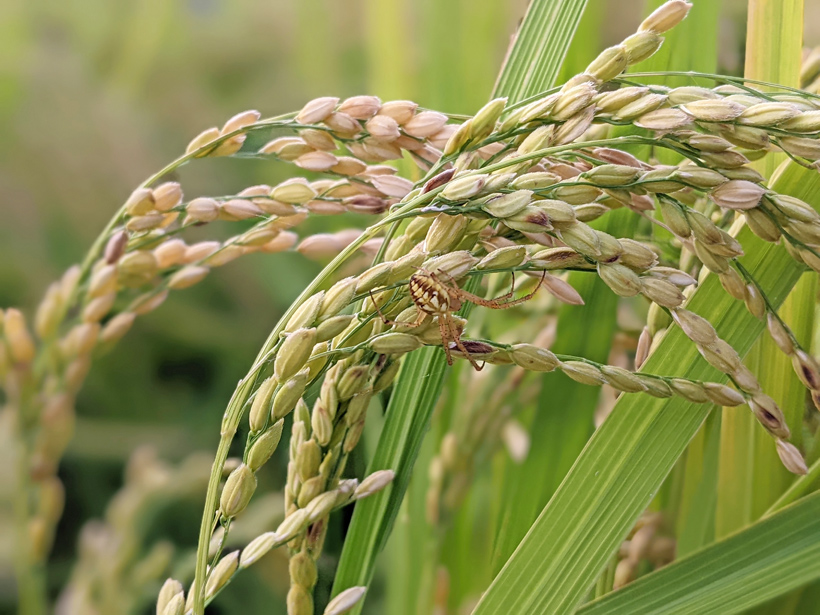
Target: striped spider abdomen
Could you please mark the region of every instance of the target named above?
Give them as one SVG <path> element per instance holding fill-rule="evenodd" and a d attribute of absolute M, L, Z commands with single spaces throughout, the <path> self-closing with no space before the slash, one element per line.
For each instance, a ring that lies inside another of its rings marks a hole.
<path fill-rule="evenodd" d="M 435 274 L 424 271 L 418 271 L 412 275 L 409 281 L 410 296 L 417 307 L 427 314 L 435 316 L 456 311 L 461 307 L 461 301 L 458 296 L 451 292 L 450 287 L 438 279 Z"/>

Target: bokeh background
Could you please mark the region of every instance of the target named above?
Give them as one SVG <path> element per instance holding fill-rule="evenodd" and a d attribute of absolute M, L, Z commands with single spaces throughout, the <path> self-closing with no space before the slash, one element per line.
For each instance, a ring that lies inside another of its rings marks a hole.
<path fill-rule="evenodd" d="M 470 114 L 486 101 L 517 23 L 526 11 L 526 0 L 70 0 L 3 0 L 0 4 L 0 306 L 19 306 L 31 314 L 49 282 L 83 255 L 111 215 L 139 182 L 180 154 L 192 136 L 243 109 L 258 108 L 266 117 L 295 109 L 315 96 L 372 93 L 384 99 L 409 98 L 426 107 Z M 133 529 L 138 553 L 154 545 L 157 567 L 167 560 L 171 541 L 177 545 L 174 566 L 185 568 L 187 550 L 195 544 L 204 489 L 201 482 L 217 439 L 219 419 L 232 390 L 278 317 L 320 267 L 297 254 L 252 255 L 215 271 L 202 286 L 173 294 L 161 309 L 140 320 L 117 349 L 96 364 L 79 401 L 76 435 L 60 471 L 67 488 L 67 504 L 49 569 L 54 597 L 77 574 L 78 544 L 84 524 L 103 517 L 111 498 L 122 486 L 126 462 L 136 453 L 129 472 L 163 475 L 175 488 L 158 490 Z M 599 50 L 631 33 L 646 9 L 643 0 L 592 0 L 563 74 L 568 76 L 581 69 Z M 215 159 L 182 168 L 179 177 L 187 196 L 234 193 L 251 184 L 280 182 L 294 169 L 272 161 Z M 230 587 L 211 609 L 214 614 L 279 613 L 287 585 L 285 561 L 271 557 Z M 0 462 L 0 613 L 15 612 L 9 501 L 8 446 L 3 440 Z M 737 74 L 743 54 L 744 1 L 726 0 L 718 50 L 720 71 Z M 258 508 L 258 526 L 271 525 L 279 506 L 275 491 L 283 482 L 282 461 L 265 472 L 269 496 Z M 155 585 L 133 592 L 121 613 L 149 613 Z M 358 221 L 341 217 L 309 221 L 302 233 L 341 229 Z M 820 2 L 806 2 L 806 24 L 820 29 Z M 339 545 L 330 543 L 322 574 L 330 574 Z M 820 32 L 809 30 L 805 40 L 820 44 Z M 89 542 L 102 527 L 97 524 L 84 531 Z M 369 600 L 370 613 L 380 612 L 378 600 Z"/>

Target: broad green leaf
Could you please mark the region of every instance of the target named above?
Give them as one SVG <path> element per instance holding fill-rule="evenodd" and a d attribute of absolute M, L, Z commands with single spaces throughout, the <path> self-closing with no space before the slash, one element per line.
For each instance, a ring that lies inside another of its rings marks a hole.
<path fill-rule="evenodd" d="M 527 417 L 531 439 L 530 453 L 522 465 L 507 458 L 500 466 L 496 498 L 498 508 L 492 560 L 493 574 L 503 565 L 563 477 L 592 431 L 592 416 L 599 396 L 598 391 L 580 386 L 560 375 L 550 374 L 543 378 L 543 391 L 549 390 L 549 396 L 562 398 L 573 413 L 547 413 L 543 412 L 544 396 L 540 401 L 534 417 Z M 594 277 L 582 273 L 570 275 L 570 282 L 584 296 L 584 307 L 562 306 L 559 313 L 560 328 L 553 351 L 579 355 L 606 362 L 614 329 L 617 299 L 606 286 Z M 605 16 L 603 3 L 595 2 L 584 12 L 561 68 L 560 81 L 565 81 L 584 70 L 604 46 L 601 42 L 601 29 Z M 609 217 L 600 228 L 616 236 L 623 236 L 635 228 L 635 220 L 625 216 Z M 583 322 L 596 323 L 591 331 Z M 521 480 L 526 475 L 531 481 Z M 532 482 L 540 486 L 533 489 Z"/>
<path fill-rule="evenodd" d="M 676 399 L 654 399 L 636 395 L 623 395 L 602 427 L 595 433 L 558 490 L 474 610 L 475 615 L 503 613 L 566 613 L 575 609 L 657 490 L 708 414 L 710 408 Z M 745 355 L 764 327 L 744 307 L 726 294 L 714 276 L 708 276 L 688 302 L 688 308 L 712 321 L 721 337 Z M 756 277 L 774 305 L 779 307 L 802 273 L 782 246 L 767 244 L 744 228 L 738 236 L 746 251 L 742 263 Z M 645 364 L 648 372 L 709 380 L 720 380 L 720 375 L 703 360 L 678 328 L 670 329 Z M 815 173 L 791 164 L 773 186 L 774 190 L 799 197 L 817 207 L 820 203 L 820 177 Z"/>
<path fill-rule="evenodd" d="M 368 584 L 372 576 L 376 557 L 383 548 L 401 504 L 423 436 L 428 428 L 433 407 L 441 389 L 445 368 L 444 358 L 440 349 L 428 348 L 414 353 L 406 359 L 388 407 L 385 425 L 374 457 L 369 464 L 368 472 L 389 467 L 398 474 L 389 489 L 357 503 L 342 552 L 333 588 L 334 595 L 351 586 Z M 552 85 L 587 0 L 533 0 L 502 72 L 494 94 L 508 96 L 514 101 L 536 93 Z"/>
<path fill-rule="evenodd" d="M 820 592 L 820 582 L 816 581 L 807 587 L 794 591 L 790 595 L 774 600 L 770 611 L 779 615 L 815 615 L 820 614 L 820 602 L 816 599 Z M 816 460 L 808 470 L 807 474 L 793 481 L 791 485 L 765 513 L 764 518 L 770 516 L 803 497 L 808 493 L 812 493 L 817 490 L 820 473 L 820 460 Z"/>
<path fill-rule="evenodd" d="M 631 615 L 637 613 L 644 615 L 730 615 L 758 605 L 820 577 L 820 494 L 814 494 L 744 530 L 646 576 L 580 609 L 577 615 Z"/>
<path fill-rule="evenodd" d="M 383 81 L 396 86 L 383 89 L 377 81 L 370 90 L 385 98 L 389 96 L 414 99 L 424 106 L 456 112 L 474 112 L 485 102 L 487 93 L 492 88 L 494 73 L 486 67 L 495 65 L 500 45 L 507 45 L 508 33 L 502 25 L 509 20 L 510 7 L 492 0 L 460 0 L 444 3 L 433 0 L 420 0 L 410 5 L 402 0 L 369 0 L 373 25 L 367 29 L 374 42 L 369 47 L 371 62 L 382 71 Z M 410 484 L 384 556 L 384 565 L 377 563 L 376 568 L 403 571 L 385 576 L 385 608 L 396 615 L 429 612 L 437 566 L 437 538 L 427 521 L 425 513 L 425 498 L 428 484 L 426 472 L 417 472 Z M 426 469 L 439 443 L 428 436 L 414 464 Z M 406 18 L 410 10 L 422 37 L 408 37 L 411 29 L 382 27 L 386 23 L 399 23 Z M 411 177 L 417 166 L 408 158 L 404 162 Z M 416 86 L 416 91 L 407 92 L 408 82 Z M 416 46 L 408 55 L 408 44 Z"/>
<path fill-rule="evenodd" d="M 420 470 L 414 474 L 409 484 L 396 521 L 385 549 L 384 566 L 392 572 L 386 576 L 386 611 L 392 614 L 424 615 L 432 610 L 439 562 L 440 535 L 427 519 L 427 494 L 430 483 L 428 473 Z M 466 366 L 460 361 L 444 374 L 445 392 L 436 403 L 436 421 L 432 423 L 433 432 L 425 437 L 414 463 L 420 468 L 428 468 L 440 444 L 443 417 L 452 414 L 456 402 L 458 375 Z"/>
<path fill-rule="evenodd" d="M 806 493 L 810 493 L 815 490 L 820 486 L 820 458 L 808 469 L 807 474 L 798 478 L 792 484 L 770 508 L 766 513 L 767 516 L 773 514 L 782 508 L 803 497 Z"/>
<path fill-rule="evenodd" d="M 682 490 L 678 506 L 675 512 L 676 517 L 677 557 L 683 557 L 714 540 L 714 524 L 717 493 L 717 477 L 721 424 L 721 412 L 712 411 L 701 429 L 692 441 L 686 452 Z"/>
<path fill-rule="evenodd" d="M 815 581 L 803 590 L 796 601 L 790 614 L 783 613 L 782 615 L 818 615 L 820 612 L 820 582 Z"/>
<path fill-rule="evenodd" d="M 794 77 L 799 74 L 802 58 L 800 51 L 802 47 L 804 0 L 748 0 L 745 66 L 745 77 L 759 79 L 799 87 L 799 83 Z"/>

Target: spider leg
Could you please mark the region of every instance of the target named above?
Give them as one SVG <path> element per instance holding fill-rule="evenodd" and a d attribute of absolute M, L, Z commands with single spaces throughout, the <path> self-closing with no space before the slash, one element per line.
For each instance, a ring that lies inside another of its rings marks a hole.
<path fill-rule="evenodd" d="M 453 276 L 447 272 L 443 270 L 439 270 L 436 272 L 427 272 L 426 270 L 422 270 L 434 277 L 442 276 L 450 283 L 454 286 L 457 286 L 457 282 Z"/>
<path fill-rule="evenodd" d="M 369 291 L 369 296 L 380 317 L 385 325 L 391 325 L 396 323 L 388 319 L 382 312 L 376 300 L 372 290 Z"/>
<path fill-rule="evenodd" d="M 442 344 L 444 348 L 447 362 L 448 365 L 453 365 L 453 360 L 449 346 L 450 338 L 452 331 L 449 325 L 449 314 L 445 312 L 438 315 L 438 321 L 440 333 L 442 340 Z"/>
<path fill-rule="evenodd" d="M 505 309 L 522 303 L 527 301 L 533 298 L 543 284 L 546 278 L 546 270 L 544 270 L 540 279 L 538 283 L 535 288 L 531 292 L 526 295 L 512 301 L 506 302 L 500 306 L 501 309 Z"/>
<path fill-rule="evenodd" d="M 451 290 L 459 299 L 469 301 L 477 305 L 481 305 L 487 307 L 495 307 L 497 302 L 502 302 L 510 298 L 514 295 L 514 286 L 515 282 L 514 271 L 512 275 L 511 291 L 506 294 L 491 300 L 487 300 L 459 287 L 457 282 L 450 274 L 445 271 L 439 271 L 438 274 L 447 279 L 451 286 Z"/>
<path fill-rule="evenodd" d="M 511 292 L 497 298 L 488 300 L 464 291 L 460 291 L 462 298 L 478 305 L 494 309 L 506 309 L 523 303 L 531 299 L 538 291 L 545 280 L 546 276 L 546 271 L 544 271 L 539 282 L 533 291 L 524 296 L 510 301 L 505 301 L 514 294 Z M 514 273 L 513 275 L 513 286 L 514 284 Z"/>
<path fill-rule="evenodd" d="M 513 298 L 515 290 L 515 272 L 511 270 L 511 282 L 510 291 L 504 295 L 496 298 L 492 301 L 500 301 L 505 302 L 510 299 Z"/>
<path fill-rule="evenodd" d="M 410 323 L 396 322 L 395 324 L 408 327 L 409 328 L 415 328 L 421 326 L 427 318 L 427 314 L 422 310 L 417 308 L 418 315 L 416 321 Z"/>
<path fill-rule="evenodd" d="M 512 277 L 511 288 L 510 292 L 498 297 L 489 300 L 478 296 L 467 291 L 459 289 L 458 292 L 462 299 L 478 305 L 495 309 L 504 309 L 510 302 L 506 301 L 512 297 L 513 297 L 515 280 L 514 272 L 511 272 Z"/>
<path fill-rule="evenodd" d="M 448 324 L 450 328 L 452 339 L 456 346 L 464 355 L 469 361 L 476 371 L 482 371 L 484 364 L 479 365 L 472 356 L 461 340 L 452 320 L 448 314 Z"/>

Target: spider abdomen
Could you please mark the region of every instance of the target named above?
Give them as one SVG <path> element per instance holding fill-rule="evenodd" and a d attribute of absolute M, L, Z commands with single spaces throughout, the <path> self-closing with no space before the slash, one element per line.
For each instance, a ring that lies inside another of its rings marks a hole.
<path fill-rule="evenodd" d="M 451 311 L 450 291 L 446 286 L 431 275 L 423 273 L 417 273 L 412 275 L 409 281 L 410 296 L 419 309 L 431 315 L 437 315 Z"/>

